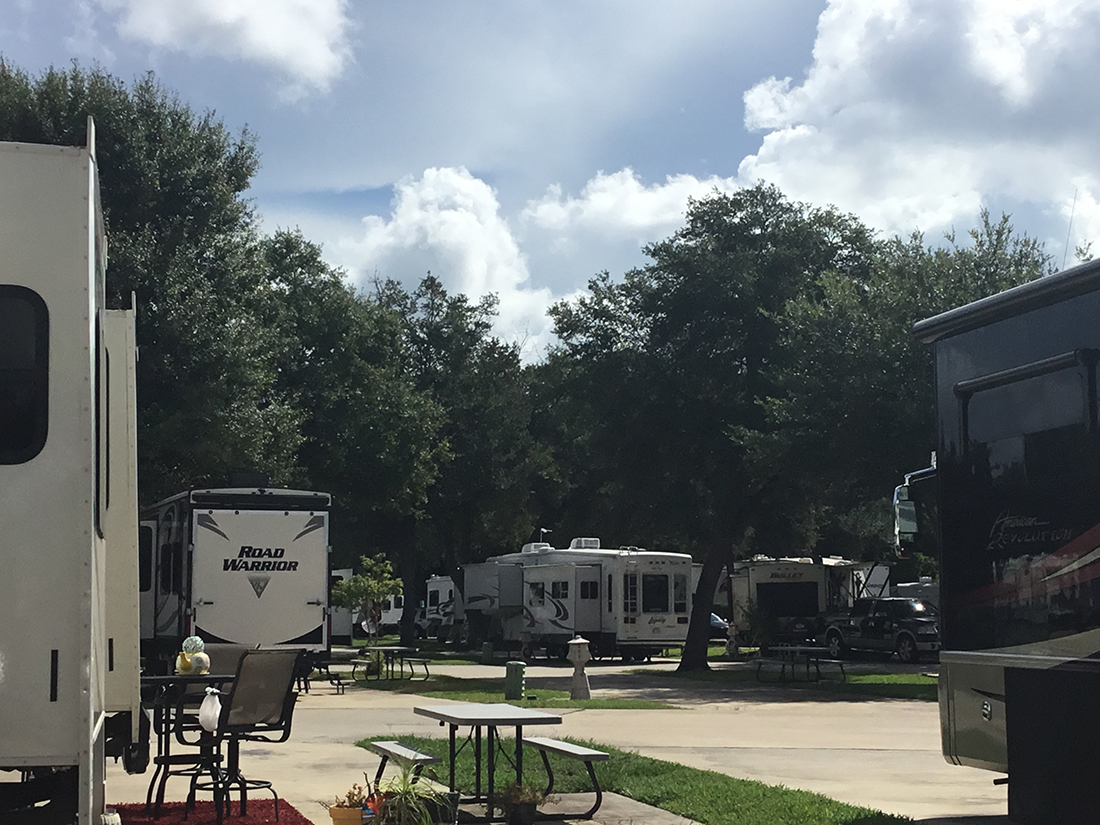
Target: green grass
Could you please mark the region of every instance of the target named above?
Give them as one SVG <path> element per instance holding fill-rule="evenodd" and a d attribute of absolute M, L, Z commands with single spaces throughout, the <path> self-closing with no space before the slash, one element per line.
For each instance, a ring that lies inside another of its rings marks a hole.
<path fill-rule="evenodd" d="M 659 672 L 647 671 L 647 675 L 667 678 L 672 677 L 713 684 L 754 683 L 778 690 L 814 691 L 848 695 L 869 700 L 880 699 L 902 699 L 926 701 L 937 701 L 937 680 L 919 673 L 848 673 L 847 680 L 841 683 L 839 671 L 834 671 L 834 666 L 823 666 L 823 679 L 818 682 L 779 682 L 775 673 L 766 673 L 764 683 L 757 682 L 755 663 L 749 662 L 747 667 L 686 672 L 666 671 Z"/>
<path fill-rule="evenodd" d="M 504 702 L 503 679 L 469 679 L 433 674 L 428 681 L 416 680 L 378 680 L 356 681 L 357 686 L 367 689 L 467 702 L 492 703 Z M 522 704 L 533 707 L 645 710 L 672 709 L 676 706 L 660 701 L 620 698 L 597 698 L 585 700 L 570 700 L 568 691 L 527 687 L 527 697 Z"/>
<path fill-rule="evenodd" d="M 908 818 L 849 805 L 812 792 L 789 789 L 662 761 L 591 742 L 578 742 L 610 753 L 611 760 L 594 765 L 603 790 L 617 793 L 708 825 L 885 825 L 912 821 Z M 555 774 L 555 790 L 566 793 L 590 791 L 589 779 L 582 762 L 552 757 Z M 456 785 L 465 792 L 472 792 L 474 772 L 472 743 L 459 753 L 456 759 Z M 514 751 L 514 740 L 502 739 L 496 782 L 497 790 L 503 790 L 514 776 L 508 758 Z M 447 759 L 447 741 L 443 739 L 403 736 L 399 739 L 405 744 Z M 524 765 L 524 782 L 544 788 L 546 779 L 541 760 L 527 750 Z M 447 781 L 446 766 L 436 773 L 436 779 Z M 365 748 L 370 738 L 355 743 Z"/>

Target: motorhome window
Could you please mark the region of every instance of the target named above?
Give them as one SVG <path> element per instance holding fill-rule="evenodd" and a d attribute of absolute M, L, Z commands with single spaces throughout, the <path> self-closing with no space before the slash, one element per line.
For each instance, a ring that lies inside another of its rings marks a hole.
<path fill-rule="evenodd" d="M 394 608 L 402 608 L 404 603 L 403 596 L 399 595 L 394 597 Z"/>
<path fill-rule="evenodd" d="M 969 450 L 976 445 L 991 445 L 1006 441 L 1015 442 L 1028 435 L 1074 426 L 1086 425 L 1090 416 L 1089 377 L 1083 369 L 1064 369 L 1058 371 L 1025 379 L 975 392 L 964 400 L 965 410 L 966 442 Z"/>
<path fill-rule="evenodd" d="M 569 581 L 555 581 L 551 583 L 551 597 L 556 599 L 563 600 L 569 598 Z"/>
<path fill-rule="evenodd" d="M 382 611 L 390 611 L 392 608 L 391 603 L 389 599 L 382 600 L 381 607 Z"/>
<path fill-rule="evenodd" d="M 607 574 L 607 609 L 609 613 L 613 612 L 614 606 L 612 587 L 613 582 L 613 578 L 612 574 Z"/>
<path fill-rule="evenodd" d="M 0 464 L 18 464 L 32 460 L 45 446 L 48 421 L 48 314 L 44 301 L 32 290 L 18 286 L 0 285 Z"/>
<path fill-rule="evenodd" d="M 687 576 L 683 574 L 675 574 L 673 578 L 673 605 L 675 613 L 687 613 L 688 593 Z"/>
<path fill-rule="evenodd" d="M 439 605 L 439 599 L 440 595 L 439 591 L 433 590 L 429 591 L 428 598 L 428 605 L 434 607 Z"/>
<path fill-rule="evenodd" d="M 667 575 L 643 574 L 642 579 L 642 608 L 644 613 L 669 613 L 669 584 Z"/>
<path fill-rule="evenodd" d="M 170 592 L 176 594 L 182 593 L 183 586 L 183 552 L 181 542 L 173 542 L 171 549 L 171 562 L 172 578 Z"/>
<path fill-rule="evenodd" d="M 139 531 L 139 551 L 138 555 L 139 565 L 139 590 L 144 593 L 152 588 L 153 554 L 154 540 L 153 529 L 149 526 L 140 526 Z"/>
<path fill-rule="evenodd" d="M 638 612 L 638 578 L 636 573 L 628 573 L 624 575 L 623 612 L 627 614 L 634 614 Z"/>
<path fill-rule="evenodd" d="M 599 598 L 598 588 L 599 582 L 594 580 L 590 581 L 582 581 L 580 584 L 580 598 L 583 600 L 595 600 Z"/>

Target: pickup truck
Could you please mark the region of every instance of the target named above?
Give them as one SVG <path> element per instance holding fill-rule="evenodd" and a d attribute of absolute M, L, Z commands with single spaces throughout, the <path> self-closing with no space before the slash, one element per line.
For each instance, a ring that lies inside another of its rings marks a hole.
<path fill-rule="evenodd" d="M 819 642 L 823 642 L 833 658 L 840 658 L 850 649 L 896 653 L 902 663 L 914 663 L 923 655 L 938 653 L 940 646 L 937 610 L 931 603 L 920 599 L 895 597 L 857 599 L 847 614 L 825 617 L 823 632 L 818 635 Z"/>

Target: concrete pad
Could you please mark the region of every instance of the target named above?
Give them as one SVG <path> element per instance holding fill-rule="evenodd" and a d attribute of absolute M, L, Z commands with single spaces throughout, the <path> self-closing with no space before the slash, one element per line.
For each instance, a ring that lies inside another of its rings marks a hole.
<path fill-rule="evenodd" d="M 930 825 L 999 825 L 1005 821 L 1007 788 L 991 785 L 995 774 L 947 765 L 940 754 L 938 709 L 935 703 L 896 700 L 866 701 L 751 682 L 722 685 L 632 673 L 639 665 L 595 667 L 589 672 L 593 695 L 630 695 L 676 702 L 680 709 L 639 711 L 562 709 L 563 723 L 553 734 L 592 740 L 657 758 L 738 777 L 814 791 L 848 803 L 911 816 Z M 368 736 L 398 738 L 404 734 L 446 737 L 446 727 L 412 713 L 413 706 L 446 701 L 351 687 L 341 696 L 324 681 L 299 698 L 289 742 L 240 750 L 245 773 L 273 781 L 280 794 L 317 825 L 329 825 L 326 803 L 368 773 L 373 778 L 379 758 L 352 743 Z M 613 803 L 609 793 L 596 821 L 602 825 L 631 822 L 675 825 L 683 820 L 645 806 L 645 816 L 630 799 Z M 108 771 L 107 798 L 110 802 L 144 801 L 150 774 L 130 776 L 113 764 Z M 531 691 L 569 683 L 570 667 L 538 666 L 527 669 L 527 683 Z M 480 678 L 504 675 L 502 666 L 441 666 L 432 664 L 433 673 Z M 169 799 L 183 799 L 187 789 L 183 779 L 173 779 L 168 788 Z M 582 797 L 577 810 L 589 807 Z"/>

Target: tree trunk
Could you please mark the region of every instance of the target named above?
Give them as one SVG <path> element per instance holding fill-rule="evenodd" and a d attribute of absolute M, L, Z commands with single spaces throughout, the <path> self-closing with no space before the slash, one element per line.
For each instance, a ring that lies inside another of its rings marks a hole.
<path fill-rule="evenodd" d="M 678 671 L 686 671 L 709 669 L 707 660 L 710 632 L 710 617 L 715 590 L 723 567 L 726 554 L 724 547 L 711 546 L 704 560 L 701 574 L 694 596 L 688 635 Z"/>

